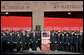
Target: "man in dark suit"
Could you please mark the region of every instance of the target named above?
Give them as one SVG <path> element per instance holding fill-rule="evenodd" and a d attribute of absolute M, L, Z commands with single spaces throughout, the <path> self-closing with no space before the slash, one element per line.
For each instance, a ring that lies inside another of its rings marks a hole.
<path fill-rule="evenodd" d="M 41 50 L 41 31 L 38 31 L 38 46 Z"/>

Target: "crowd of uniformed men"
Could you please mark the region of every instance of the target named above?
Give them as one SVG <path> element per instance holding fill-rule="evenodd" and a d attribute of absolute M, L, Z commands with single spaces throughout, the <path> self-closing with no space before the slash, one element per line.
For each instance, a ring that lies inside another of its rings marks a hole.
<path fill-rule="evenodd" d="M 1 33 L 1 51 L 3 52 L 10 51 L 14 51 L 12 50 L 17 49 L 17 51 L 24 50 L 29 50 L 30 47 L 33 51 L 36 51 L 37 49 L 37 47 L 39 47 L 41 51 L 41 31 L 36 31 L 35 29 L 34 33 L 31 29 L 31 31 L 24 31 L 18 30 L 20 31 L 15 31 L 3 30 Z M 67 31 L 69 32 L 65 31 L 62 32 L 58 31 L 54 31 L 54 30 L 50 32 L 50 50 L 53 51 L 55 50 L 60 51 L 64 51 L 77 52 L 81 52 L 82 54 L 83 50 L 83 31 Z"/>

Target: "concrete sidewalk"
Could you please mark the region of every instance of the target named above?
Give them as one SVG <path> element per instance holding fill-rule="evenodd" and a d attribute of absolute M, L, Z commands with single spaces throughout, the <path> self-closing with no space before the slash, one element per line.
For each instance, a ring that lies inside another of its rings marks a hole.
<path fill-rule="evenodd" d="M 20 52 L 14 51 L 16 52 L 11 52 L 1 53 L 4 54 L 84 54 L 82 53 L 70 52 L 60 51 L 54 50 L 56 51 L 42 51 L 38 48 L 37 47 L 37 51 L 32 51 L 32 49 L 29 49 L 29 51 L 27 50 L 23 50 L 25 51 L 21 50 Z"/>
<path fill-rule="evenodd" d="M 48 51 L 50 52 L 46 51 L 28 51 L 26 50 L 22 52 L 26 53 L 28 52 L 32 53 L 37 54 L 82 54 L 84 53 L 80 53 L 70 52 L 58 51 Z"/>

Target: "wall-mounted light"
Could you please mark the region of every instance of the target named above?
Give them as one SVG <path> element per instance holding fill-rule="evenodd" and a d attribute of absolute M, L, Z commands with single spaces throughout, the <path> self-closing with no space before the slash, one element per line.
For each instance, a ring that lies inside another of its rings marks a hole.
<path fill-rule="evenodd" d="M 8 12 L 4 13 L 7 14 L 8 14 Z"/>
<path fill-rule="evenodd" d="M 68 12 L 68 15 L 72 14 L 70 13 L 72 12 Z"/>

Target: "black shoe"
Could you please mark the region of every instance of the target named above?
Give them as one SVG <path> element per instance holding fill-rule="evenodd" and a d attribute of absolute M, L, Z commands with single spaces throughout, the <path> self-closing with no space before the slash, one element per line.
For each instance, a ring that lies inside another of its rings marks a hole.
<path fill-rule="evenodd" d="M 55 50 L 50 50 L 53 51 Z"/>

